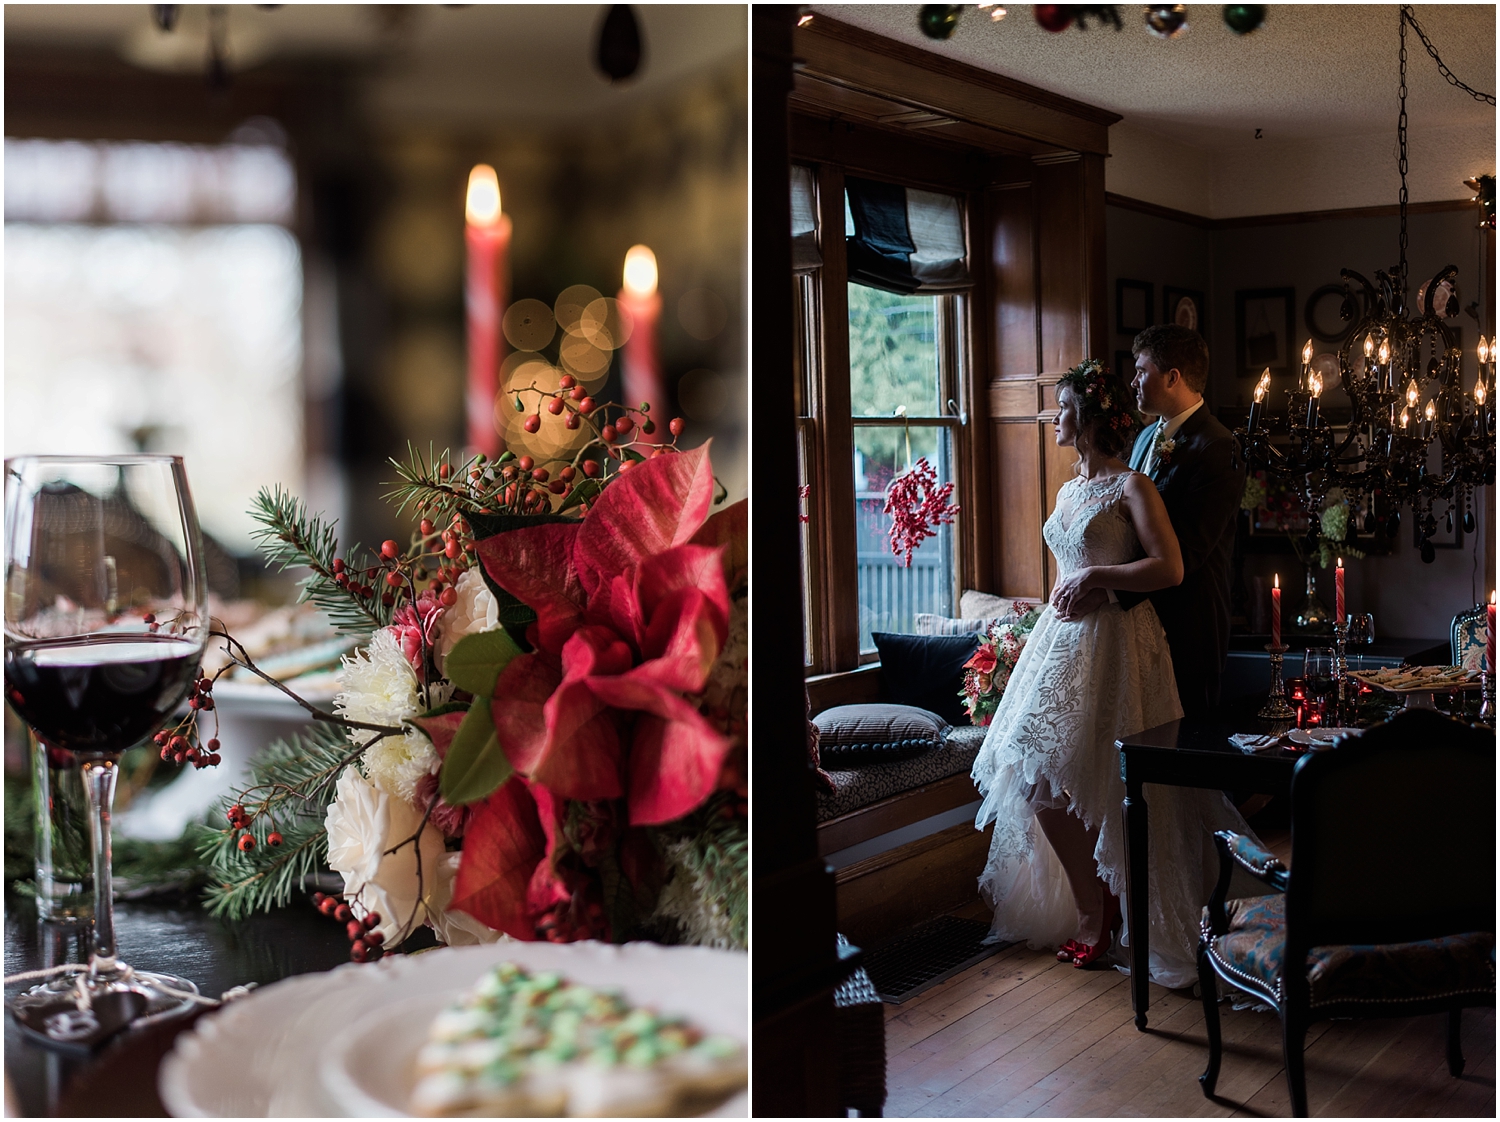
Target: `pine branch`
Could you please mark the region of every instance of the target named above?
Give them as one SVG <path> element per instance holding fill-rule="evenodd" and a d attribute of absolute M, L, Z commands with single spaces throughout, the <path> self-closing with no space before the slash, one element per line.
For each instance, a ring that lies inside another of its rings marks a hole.
<path fill-rule="evenodd" d="M 340 631 L 364 635 L 389 624 L 390 610 L 374 598 L 368 603 L 339 585 L 334 578 L 334 563 L 338 553 L 338 542 L 334 530 L 335 523 L 325 523 L 320 516 L 309 516 L 301 500 L 277 486 L 273 489 L 261 488 L 249 513 L 264 528 L 251 532 L 267 561 L 283 570 L 294 566 L 308 568 L 312 572 L 301 583 L 299 602 L 313 602 Z M 349 551 L 350 557 L 360 551 L 357 545 Z"/>
<path fill-rule="evenodd" d="M 327 807 L 333 800 L 338 776 L 372 740 L 357 749 L 352 748 L 341 727 L 317 725 L 269 747 L 251 763 L 252 785 L 237 795 L 222 799 L 212 825 L 199 827 L 194 835 L 198 853 L 209 869 L 211 883 L 205 898 L 211 914 L 234 919 L 286 905 L 302 882 L 326 866 L 328 841 L 324 824 Z M 242 832 L 227 825 L 228 807 L 242 804 L 253 818 L 246 832 L 255 839 L 255 847 L 246 853 L 237 847 Z M 266 839 L 275 830 L 284 838 L 280 846 L 271 846 Z"/>
<path fill-rule="evenodd" d="M 654 831 L 670 875 L 658 903 L 657 914 L 679 922 L 691 943 L 740 948 L 748 946 L 748 835 L 746 819 L 738 816 L 726 817 L 721 810 L 729 804 L 730 793 L 724 792 L 711 797 L 698 811 Z"/>

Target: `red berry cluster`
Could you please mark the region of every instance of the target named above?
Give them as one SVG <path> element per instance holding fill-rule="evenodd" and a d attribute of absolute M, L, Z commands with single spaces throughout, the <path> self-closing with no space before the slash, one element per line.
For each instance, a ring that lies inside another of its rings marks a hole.
<path fill-rule="evenodd" d="M 399 548 L 393 540 L 383 544 L 394 551 L 391 557 L 386 557 L 383 546 L 382 562 L 366 567 L 350 568 L 343 558 L 335 558 L 332 564 L 332 579 L 340 587 L 359 599 L 369 601 L 378 597 L 381 603 L 389 607 L 396 602 L 398 590 L 404 582 L 404 577 L 395 569 L 389 568 L 385 562 L 399 556 Z M 377 582 L 385 586 L 382 592 L 377 587 Z"/>
<path fill-rule="evenodd" d="M 313 894 L 312 901 L 320 912 L 344 924 L 346 933 L 351 943 L 351 959 L 356 962 L 374 961 L 383 955 L 384 935 L 377 929 L 382 921 L 379 912 L 368 912 L 361 918 L 356 918 L 349 904 L 334 896 L 319 892 Z"/>
<path fill-rule="evenodd" d="M 190 713 L 173 728 L 160 731 L 152 739 L 160 750 L 161 761 L 178 764 L 190 763 L 197 769 L 216 765 L 221 762 L 220 743 L 216 737 L 198 744 L 194 743 L 198 736 L 197 719 L 200 713 L 214 710 L 215 704 L 212 694 L 213 679 L 201 675 L 194 683 L 188 701 Z M 159 625 L 151 621 L 150 625 L 153 630 Z"/>
<path fill-rule="evenodd" d="M 241 852 L 251 852 L 256 846 L 256 839 L 249 829 L 254 817 L 246 811 L 243 805 L 235 804 L 228 809 L 226 816 L 235 834 L 239 835 L 236 843 Z M 282 844 L 283 836 L 274 829 L 265 835 L 266 844 L 274 848 Z"/>

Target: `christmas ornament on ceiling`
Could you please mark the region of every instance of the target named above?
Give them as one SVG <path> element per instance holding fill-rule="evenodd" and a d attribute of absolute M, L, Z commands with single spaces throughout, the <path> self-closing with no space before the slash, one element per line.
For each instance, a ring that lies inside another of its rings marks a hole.
<path fill-rule="evenodd" d="M 613 5 L 601 28 L 596 56 L 597 65 L 612 83 L 621 83 L 636 73 L 641 63 L 642 47 L 638 23 L 629 5 Z"/>
<path fill-rule="evenodd" d="M 924 35 L 932 39 L 944 40 L 950 38 L 957 25 L 961 9 L 961 5 L 945 5 L 929 4 L 922 6 L 919 12 L 918 24 Z"/>
<path fill-rule="evenodd" d="M 1165 39 L 1173 39 L 1181 37 L 1188 29 L 1186 10 L 1186 4 L 1156 4 L 1146 6 L 1144 14 L 1147 30 L 1154 36 Z"/>
<path fill-rule="evenodd" d="M 1040 4 L 1033 7 L 1034 18 L 1039 25 L 1049 32 L 1058 33 L 1064 30 L 1071 24 L 1073 17 L 1070 6 L 1066 5 L 1046 4 Z"/>
<path fill-rule="evenodd" d="M 1247 35 L 1264 25 L 1267 9 L 1265 5 L 1243 4 L 1245 5 L 1224 5 L 1223 16 L 1226 26 L 1237 35 Z"/>

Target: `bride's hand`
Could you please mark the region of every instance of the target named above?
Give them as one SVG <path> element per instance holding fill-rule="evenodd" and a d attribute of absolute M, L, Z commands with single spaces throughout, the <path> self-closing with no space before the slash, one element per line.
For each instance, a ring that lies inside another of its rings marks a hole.
<path fill-rule="evenodd" d="M 1072 617 L 1075 605 L 1093 589 L 1093 580 L 1094 570 L 1090 567 L 1084 567 L 1061 579 L 1055 587 L 1051 597 L 1051 603 L 1056 613 L 1066 619 Z"/>

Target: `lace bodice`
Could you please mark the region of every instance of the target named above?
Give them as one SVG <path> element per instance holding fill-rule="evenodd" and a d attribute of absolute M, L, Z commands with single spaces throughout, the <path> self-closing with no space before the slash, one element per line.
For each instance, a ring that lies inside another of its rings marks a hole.
<path fill-rule="evenodd" d="M 1097 481 L 1075 477 L 1060 489 L 1055 509 L 1044 525 L 1044 539 L 1057 561 L 1060 575 L 1064 576 L 1086 566 L 1124 564 L 1136 558 L 1140 542 L 1122 502 L 1125 482 L 1133 472 L 1122 472 Z"/>

